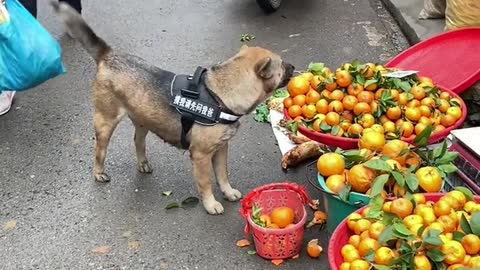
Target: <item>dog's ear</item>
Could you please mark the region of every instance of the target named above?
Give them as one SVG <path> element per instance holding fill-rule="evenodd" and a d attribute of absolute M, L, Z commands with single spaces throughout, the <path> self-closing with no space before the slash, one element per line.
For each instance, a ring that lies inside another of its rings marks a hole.
<path fill-rule="evenodd" d="M 248 46 L 249 45 L 243 44 L 240 49 L 240 51 L 242 51 L 248 48 Z"/>
<path fill-rule="evenodd" d="M 255 70 L 256 74 L 262 78 L 267 79 L 271 78 L 273 75 L 272 59 L 269 57 L 265 57 L 256 63 L 255 68 Z"/>

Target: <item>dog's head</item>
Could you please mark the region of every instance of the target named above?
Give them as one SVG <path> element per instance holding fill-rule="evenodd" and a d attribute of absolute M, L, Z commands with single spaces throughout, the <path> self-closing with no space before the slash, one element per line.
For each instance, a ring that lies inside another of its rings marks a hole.
<path fill-rule="evenodd" d="M 264 91 L 267 93 L 272 93 L 276 89 L 286 86 L 289 80 L 293 75 L 295 67 L 291 64 L 282 60 L 280 56 L 266 49 L 258 47 L 249 47 L 245 45 L 240 49 L 239 56 L 251 59 L 251 63 L 254 64 L 254 70 L 259 80 L 261 80 L 264 86 Z"/>
<path fill-rule="evenodd" d="M 294 67 L 291 63 L 284 62 L 280 56 L 266 49 L 259 47 L 249 47 L 244 45 L 236 55 L 221 64 L 212 67 L 213 76 L 211 83 L 218 93 L 221 98 L 228 107 L 235 112 L 242 114 L 246 114 L 250 112 L 260 103 L 270 96 L 277 89 L 286 86 L 294 71 Z"/>

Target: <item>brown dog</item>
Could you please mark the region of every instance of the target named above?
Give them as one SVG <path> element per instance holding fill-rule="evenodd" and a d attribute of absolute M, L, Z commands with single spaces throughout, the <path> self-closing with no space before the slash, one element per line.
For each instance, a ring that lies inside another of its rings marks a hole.
<path fill-rule="evenodd" d="M 171 106 L 171 84 L 177 75 L 148 64 L 142 59 L 135 56 L 116 52 L 97 36 L 78 13 L 65 3 L 51 3 L 73 36 L 78 39 L 97 63 L 97 73 L 93 84 L 94 122 L 96 137 L 96 148 L 94 174 L 96 181 L 107 182 L 111 180 L 103 170 L 107 147 L 112 134 L 117 125 L 126 114 L 131 120 L 135 128 L 135 141 L 138 169 L 141 173 L 151 173 L 152 171 L 145 153 L 145 137 L 150 130 L 166 142 L 178 147 L 182 146 L 183 120 L 178 110 Z M 294 69 L 293 65 L 283 62 L 279 56 L 263 48 L 244 46 L 236 55 L 222 63 L 206 70 L 204 83 L 217 101 L 233 115 L 240 116 L 250 113 L 260 103 L 273 93 L 275 89 L 285 86 Z M 222 204 L 216 200 L 213 194 L 210 179 L 213 169 L 220 188 L 228 200 L 235 201 L 242 197 L 241 193 L 230 186 L 227 170 L 227 160 L 228 142 L 235 134 L 239 126 L 238 120 L 230 123 L 216 123 L 212 125 L 202 125 L 195 122 L 183 137 L 187 144 L 193 166 L 193 175 L 205 209 L 211 214 L 221 214 L 224 210 Z"/>

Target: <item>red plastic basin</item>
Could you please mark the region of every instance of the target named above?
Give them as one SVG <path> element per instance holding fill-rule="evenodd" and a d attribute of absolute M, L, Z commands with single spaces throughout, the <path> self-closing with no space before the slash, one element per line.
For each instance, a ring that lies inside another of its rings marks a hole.
<path fill-rule="evenodd" d="M 340 137 L 315 131 L 299 125 L 298 129 L 302 134 L 311 139 L 318 142 L 326 145 L 338 147 L 345 150 L 350 149 L 357 149 L 359 139 L 354 138 L 350 138 Z M 442 140 L 447 137 L 450 133 L 450 131 L 458 128 L 462 125 L 466 118 L 467 114 L 467 109 L 466 105 L 462 99 L 457 94 L 450 90 L 441 89 L 444 91 L 448 92 L 454 97 L 459 99 L 461 103 L 462 111 L 462 117 L 453 125 L 440 132 L 434 134 L 430 137 L 429 144 L 433 144 Z M 415 134 L 407 138 L 402 137 L 401 140 L 406 142 L 412 144 L 415 137 Z M 287 120 L 293 119 L 288 115 L 287 109 L 284 110 L 284 115 Z"/>
<path fill-rule="evenodd" d="M 394 67 L 406 70 L 417 70 L 419 76 L 426 76 L 432 78 L 436 85 L 442 89 L 449 89 L 459 94 L 480 80 L 480 54 L 478 50 L 480 47 L 480 27 L 469 27 L 445 32 L 425 40 L 407 49 L 389 61 L 385 67 Z"/>
<path fill-rule="evenodd" d="M 328 257 L 330 268 L 332 270 L 339 270 L 340 266 L 343 262 L 343 258 L 341 254 L 341 250 L 344 245 L 348 243 L 349 238 L 352 234 L 351 230 L 348 228 L 346 220 L 348 218 L 344 219 L 333 233 L 329 242 L 328 253 Z M 425 193 L 424 195 L 427 201 L 437 202 L 446 193 Z M 356 211 L 357 213 L 361 213 L 368 205 Z M 476 196 L 475 199 L 476 203 L 480 202 L 480 196 Z"/>

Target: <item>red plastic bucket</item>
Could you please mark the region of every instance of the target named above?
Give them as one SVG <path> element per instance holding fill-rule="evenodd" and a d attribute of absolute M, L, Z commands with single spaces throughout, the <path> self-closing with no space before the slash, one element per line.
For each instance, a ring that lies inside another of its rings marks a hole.
<path fill-rule="evenodd" d="M 346 220 L 348 217 L 344 219 L 333 233 L 329 242 L 328 253 L 328 259 L 331 270 L 339 270 L 343 260 L 341 253 L 341 250 L 344 245 L 347 244 L 349 239 L 352 234 L 351 230 L 349 229 Z M 427 201 L 437 202 L 442 196 L 446 195 L 446 193 L 423 193 Z M 361 213 L 368 205 L 356 211 L 356 213 Z M 475 201 L 480 203 L 480 196 L 475 196 Z"/>
<path fill-rule="evenodd" d="M 306 222 L 307 215 L 305 205 L 312 201 L 304 188 L 294 183 L 284 182 L 286 183 L 275 183 L 259 187 L 248 193 L 242 201 L 242 206 L 240 212 L 247 222 L 245 226 L 244 232 L 247 237 L 252 234 L 257 254 L 266 259 L 284 259 L 292 257 L 300 253 L 303 243 L 304 226 Z M 253 205 L 262 208 L 262 214 L 270 214 L 274 208 L 286 206 L 292 208 L 295 214 L 295 225 L 289 228 L 279 229 L 264 228 L 254 223 L 252 219 L 252 209 Z"/>

